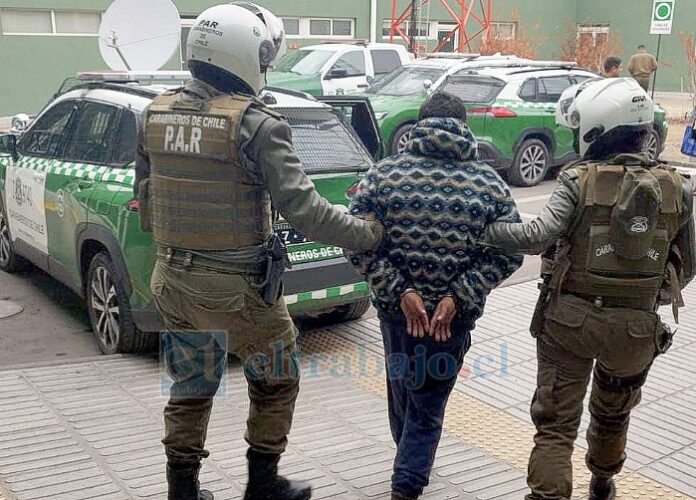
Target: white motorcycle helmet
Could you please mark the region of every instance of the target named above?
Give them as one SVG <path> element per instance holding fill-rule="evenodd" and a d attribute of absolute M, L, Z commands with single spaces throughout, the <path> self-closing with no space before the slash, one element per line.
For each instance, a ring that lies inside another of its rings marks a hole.
<path fill-rule="evenodd" d="M 642 134 L 651 129 L 654 118 L 653 101 L 633 78 L 619 78 L 589 80 L 569 88 L 563 93 L 557 105 L 556 120 L 558 124 L 572 129 L 576 134 L 576 145 L 577 153 L 584 157 L 593 144 L 602 139 L 609 140 L 621 131 L 627 134 Z"/>
<path fill-rule="evenodd" d="M 256 96 L 266 85 L 266 72 L 273 63 L 285 54 L 286 48 L 283 22 L 268 10 L 253 3 L 240 1 L 216 6 L 206 10 L 197 18 L 187 40 L 188 63 L 194 66 L 198 63 L 203 63 L 232 74 L 247 84 Z"/>

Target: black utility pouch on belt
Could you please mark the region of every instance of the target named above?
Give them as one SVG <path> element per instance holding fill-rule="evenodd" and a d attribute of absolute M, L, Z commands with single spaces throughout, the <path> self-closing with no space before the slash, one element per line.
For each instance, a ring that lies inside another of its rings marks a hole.
<path fill-rule="evenodd" d="M 538 284 L 540 295 L 537 302 L 530 327 L 530 332 L 534 338 L 537 338 L 542 332 L 544 322 L 546 317 L 546 313 L 550 302 L 552 292 L 550 285 L 553 275 L 550 273 L 543 273 L 542 276 L 543 281 Z"/>
<path fill-rule="evenodd" d="M 264 249 L 266 260 L 266 268 L 265 279 L 260 288 L 260 294 L 262 299 L 267 305 L 271 306 L 276 304 L 280 298 L 283 292 L 283 282 L 282 278 L 285 271 L 289 266 L 289 262 L 285 245 L 277 235 L 272 235 L 264 245 Z"/>

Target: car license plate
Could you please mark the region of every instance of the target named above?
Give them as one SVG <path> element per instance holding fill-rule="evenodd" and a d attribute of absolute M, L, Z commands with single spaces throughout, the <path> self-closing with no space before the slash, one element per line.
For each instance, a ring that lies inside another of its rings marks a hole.
<path fill-rule="evenodd" d="M 281 223 L 276 226 L 275 231 L 277 236 L 281 239 L 286 246 L 288 246 L 306 243 L 309 241 L 308 238 L 303 235 L 292 228 L 289 224 L 285 223 Z"/>

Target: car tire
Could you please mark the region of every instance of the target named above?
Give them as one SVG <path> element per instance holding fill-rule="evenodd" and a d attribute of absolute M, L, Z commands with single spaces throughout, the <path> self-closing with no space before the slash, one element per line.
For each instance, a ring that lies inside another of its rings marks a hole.
<path fill-rule="evenodd" d="M 396 155 L 402 153 L 406 144 L 408 141 L 413 124 L 409 123 L 401 126 L 397 129 L 392 138 L 390 146 L 390 155 Z"/>
<path fill-rule="evenodd" d="M 117 271 L 110 256 L 107 252 L 101 252 L 94 256 L 88 268 L 86 286 L 85 290 L 90 321 L 100 350 L 107 355 L 123 353 L 132 353 L 147 352 L 154 349 L 158 343 L 159 339 L 158 335 L 140 332 L 135 325 L 121 275 Z"/>
<path fill-rule="evenodd" d="M 20 258 L 15 252 L 11 237 L 9 230 L 9 223 L 2 203 L 0 200 L 0 270 L 9 273 L 14 273 L 19 270 L 21 262 Z"/>
<path fill-rule="evenodd" d="M 509 178 L 511 183 L 516 186 L 525 187 L 535 186 L 544 180 L 550 167 L 551 161 L 551 157 L 549 149 L 545 143 L 538 139 L 527 139 L 521 143 L 516 152 L 512 166 L 509 171 Z"/>
<path fill-rule="evenodd" d="M 371 303 L 369 298 L 365 298 L 350 304 L 337 307 L 331 311 L 323 315 L 323 319 L 331 323 L 340 323 L 352 321 L 359 319 L 366 314 L 370 307 Z"/>
<path fill-rule="evenodd" d="M 659 134 L 653 127 L 648 135 L 645 140 L 643 148 L 644 151 L 648 156 L 651 160 L 656 160 L 659 158 L 660 152 L 661 139 Z"/>

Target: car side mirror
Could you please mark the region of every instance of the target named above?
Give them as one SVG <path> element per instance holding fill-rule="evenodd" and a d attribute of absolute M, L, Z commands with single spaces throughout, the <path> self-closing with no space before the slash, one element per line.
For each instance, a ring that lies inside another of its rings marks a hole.
<path fill-rule="evenodd" d="M 374 84 L 376 80 L 375 77 L 371 76 L 367 76 L 366 79 L 368 85 L 372 85 Z"/>
<path fill-rule="evenodd" d="M 12 156 L 14 160 L 18 159 L 17 148 L 17 137 L 12 134 L 2 134 L 0 137 L 0 155 L 5 156 Z"/>
<path fill-rule="evenodd" d="M 426 91 L 430 90 L 431 89 L 433 85 L 433 81 L 429 79 L 427 79 L 423 81 L 423 86 Z"/>
<path fill-rule="evenodd" d="M 346 69 L 334 68 L 326 75 L 325 79 L 328 80 L 336 79 L 340 79 L 348 77 L 348 70 Z"/>

